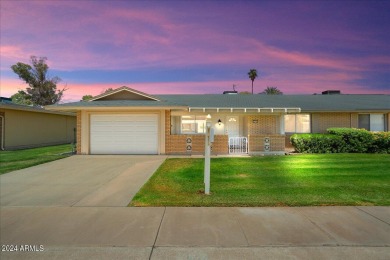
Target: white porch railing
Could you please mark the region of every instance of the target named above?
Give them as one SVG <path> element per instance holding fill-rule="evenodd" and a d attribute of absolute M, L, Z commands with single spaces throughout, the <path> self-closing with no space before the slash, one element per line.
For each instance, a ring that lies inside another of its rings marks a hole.
<path fill-rule="evenodd" d="M 248 153 L 248 138 L 246 137 L 229 137 L 229 154 L 244 154 Z"/>

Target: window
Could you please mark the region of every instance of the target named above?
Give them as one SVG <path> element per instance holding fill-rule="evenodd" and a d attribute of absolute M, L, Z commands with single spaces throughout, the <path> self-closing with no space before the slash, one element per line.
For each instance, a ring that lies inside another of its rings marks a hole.
<path fill-rule="evenodd" d="M 285 132 L 290 133 L 310 133 L 311 128 L 310 127 L 310 115 L 308 114 L 292 114 L 290 115 L 286 115 L 284 116 L 285 126 Z"/>
<path fill-rule="evenodd" d="M 384 114 L 359 114 L 358 117 L 358 128 L 362 128 L 371 131 L 385 131 L 385 118 Z"/>
<path fill-rule="evenodd" d="M 206 116 L 185 115 L 187 116 L 181 116 L 181 133 L 184 134 L 190 134 L 205 133 L 206 123 Z"/>

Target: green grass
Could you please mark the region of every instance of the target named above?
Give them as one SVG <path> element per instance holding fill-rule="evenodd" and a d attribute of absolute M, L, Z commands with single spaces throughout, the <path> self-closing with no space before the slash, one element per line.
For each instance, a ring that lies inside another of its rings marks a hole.
<path fill-rule="evenodd" d="M 64 145 L 50 146 L 38 148 L 29 149 L 12 151 L 0 151 L 0 174 L 2 174 L 13 171 L 52 161 L 67 157 L 70 155 L 62 153 L 70 153 L 72 150 L 72 144 L 66 144 Z"/>
<path fill-rule="evenodd" d="M 212 158 L 211 163 L 211 195 L 204 195 L 203 172 L 204 159 L 167 159 L 151 178 L 136 195 L 129 206 L 305 206 L 328 205 L 390 205 L 390 155 L 382 154 L 323 154 L 315 155 L 273 156 L 245 158 Z"/>

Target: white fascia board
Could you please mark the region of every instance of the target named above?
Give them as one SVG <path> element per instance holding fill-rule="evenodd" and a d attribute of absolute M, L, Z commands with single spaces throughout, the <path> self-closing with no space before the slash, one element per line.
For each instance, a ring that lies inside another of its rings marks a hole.
<path fill-rule="evenodd" d="M 227 110 L 231 112 L 240 112 L 244 111 L 244 113 L 247 112 L 251 111 L 252 112 L 257 111 L 257 113 L 267 112 L 268 113 L 278 113 L 282 112 L 286 113 L 297 112 L 301 112 L 301 108 L 295 107 L 296 108 L 280 107 L 264 107 L 260 108 L 254 107 L 256 108 L 246 107 L 238 107 L 234 108 L 228 107 L 205 107 L 207 108 L 201 107 L 189 107 L 188 110 L 189 112 L 194 111 L 200 111 L 205 112 L 205 110 L 214 110 L 218 113 L 222 111 Z"/>

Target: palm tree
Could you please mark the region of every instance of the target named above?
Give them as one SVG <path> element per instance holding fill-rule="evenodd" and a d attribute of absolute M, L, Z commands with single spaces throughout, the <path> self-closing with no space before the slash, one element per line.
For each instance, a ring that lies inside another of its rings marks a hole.
<path fill-rule="evenodd" d="M 268 86 L 261 94 L 274 95 L 281 95 L 284 93 L 281 91 L 276 87 L 272 87 Z"/>
<path fill-rule="evenodd" d="M 255 69 L 250 69 L 250 72 L 249 70 L 248 75 L 252 82 L 252 95 L 253 93 L 253 83 L 255 79 L 255 77 L 256 79 L 258 75 L 257 74 L 257 70 Z"/>

